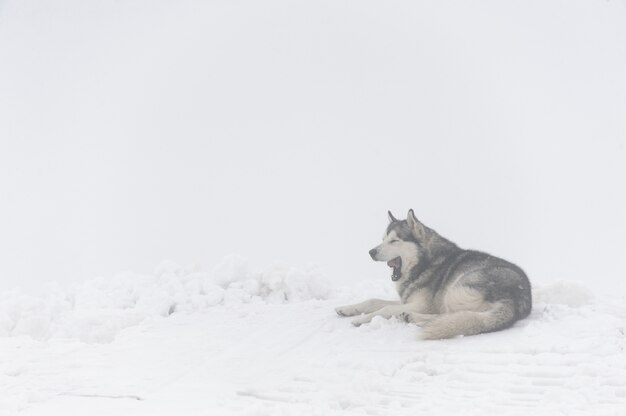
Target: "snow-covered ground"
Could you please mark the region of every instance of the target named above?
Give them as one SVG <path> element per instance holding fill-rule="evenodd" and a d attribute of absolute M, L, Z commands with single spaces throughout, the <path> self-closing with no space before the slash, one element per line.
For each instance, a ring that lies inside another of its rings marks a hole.
<path fill-rule="evenodd" d="M 438 414 L 500 415 L 622 415 L 626 413 L 626 295 L 595 295 L 584 286 L 561 282 L 534 287 L 535 305 L 531 316 L 508 330 L 487 335 L 432 342 L 416 341 L 419 327 L 394 320 L 375 319 L 371 324 L 357 328 L 334 314 L 333 307 L 370 296 L 394 297 L 392 283 L 384 279 L 365 281 L 352 287 L 337 286 L 314 268 L 303 270 L 277 266 L 261 272 L 250 271 L 245 259 L 229 257 L 211 271 L 188 270 L 169 261 L 159 266 L 152 275 L 125 274 L 89 281 L 70 290 L 58 290 L 41 297 L 4 294 L 0 303 L 0 414 L 41 415 L 73 414 L 108 415 L 309 415 L 359 414 L 368 415 Z"/>

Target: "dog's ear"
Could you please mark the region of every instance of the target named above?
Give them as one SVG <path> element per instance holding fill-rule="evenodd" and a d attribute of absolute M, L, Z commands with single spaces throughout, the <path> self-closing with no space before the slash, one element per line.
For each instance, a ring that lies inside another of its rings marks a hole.
<path fill-rule="evenodd" d="M 412 209 L 409 209 L 407 216 L 407 223 L 417 239 L 421 240 L 425 239 L 426 235 L 426 230 L 423 224 L 420 223 L 416 217 Z"/>
<path fill-rule="evenodd" d="M 389 210 L 388 212 L 389 222 L 392 223 L 398 221 Z"/>

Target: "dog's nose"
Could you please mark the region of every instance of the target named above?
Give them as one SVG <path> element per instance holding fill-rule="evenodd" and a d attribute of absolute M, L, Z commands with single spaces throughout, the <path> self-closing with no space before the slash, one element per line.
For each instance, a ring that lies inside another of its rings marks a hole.
<path fill-rule="evenodd" d="M 377 249 L 375 248 L 369 251 L 370 256 L 375 260 L 375 257 L 377 253 Z"/>

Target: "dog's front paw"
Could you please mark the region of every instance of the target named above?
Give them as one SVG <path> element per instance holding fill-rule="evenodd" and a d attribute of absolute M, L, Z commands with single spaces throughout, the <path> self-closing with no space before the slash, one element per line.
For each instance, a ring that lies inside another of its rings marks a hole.
<path fill-rule="evenodd" d="M 413 322 L 413 318 L 411 313 L 409 312 L 402 312 L 402 313 L 398 315 L 398 317 L 400 320 L 408 323 L 412 323 Z"/>
<path fill-rule="evenodd" d="M 345 306 L 341 306 L 334 309 L 339 316 L 346 317 L 358 315 L 361 313 L 352 305 L 347 305 Z"/>

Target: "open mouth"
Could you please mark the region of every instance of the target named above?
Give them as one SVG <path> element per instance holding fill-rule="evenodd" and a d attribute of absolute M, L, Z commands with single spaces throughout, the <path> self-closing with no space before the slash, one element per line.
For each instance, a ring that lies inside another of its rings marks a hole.
<path fill-rule="evenodd" d="M 388 266 L 392 268 L 393 270 L 391 278 L 392 278 L 392 281 L 397 281 L 401 276 L 401 271 L 402 261 L 401 257 L 397 257 L 387 262 Z"/>

